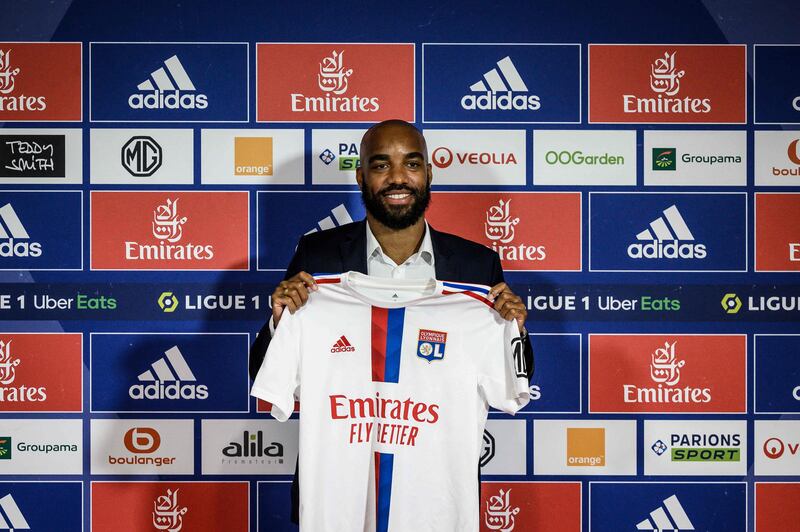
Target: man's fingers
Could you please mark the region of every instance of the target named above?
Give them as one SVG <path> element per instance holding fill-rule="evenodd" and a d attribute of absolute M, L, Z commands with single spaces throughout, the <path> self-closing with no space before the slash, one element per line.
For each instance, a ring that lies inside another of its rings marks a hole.
<path fill-rule="evenodd" d="M 292 279 L 297 279 L 299 280 L 312 291 L 316 291 L 318 289 L 318 285 L 312 276 L 306 272 L 303 271 L 295 275 Z"/>
<path fill-rule="evenodd" d="M 494 300 L 505 291 L 509 289 L 505 281 L 497 284 L 490 288 L 489 295 L 489 299 Z"/>

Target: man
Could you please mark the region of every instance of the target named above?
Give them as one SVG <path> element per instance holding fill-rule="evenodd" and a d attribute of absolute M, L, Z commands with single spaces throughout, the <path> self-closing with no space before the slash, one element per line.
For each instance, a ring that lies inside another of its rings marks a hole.
<path fill-rule="evenodd" d="M 259 333 L 250 351 L 250 374 L 255 378 L 275 329 L 286 309 L 292 314 L 307 302 L 310 293 L 317 289 L 312 274 L 356 271 L 378 277 L 406 279 L 437 279 L 491 286 L 489 297 L 494 303 L 494 308 L 507 320 L 515 320 L 524 339 L 524 355 L 530 378 L 533 371 L 533 357 L 531 345 L 524 327 L 527 311 L 523 302 L 504 282 L 501 264 L 497 254 L 484 246 L 450 234 L 438 232 L 426 223 L 424 214 L 430 202 L 430 187 L 433 175 L 425 140 L 421 132 L 411 124 L 400 120 L 389 120 L 372 126 L 362 138 L 360 149 L 361 166 L 356 170 L 356 177 L 367 212 L 366 220 L 303 236 L 289 265 L 285 277 L 272 294 L 272 317 Z M 297 483 L 293 487 L 293 520 L 297 519 Z"/>

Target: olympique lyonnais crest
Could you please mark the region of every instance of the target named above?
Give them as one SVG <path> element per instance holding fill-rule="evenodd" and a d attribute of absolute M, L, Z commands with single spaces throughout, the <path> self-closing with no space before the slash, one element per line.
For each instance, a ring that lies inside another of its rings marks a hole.
<path fill-rule="evenodd" d="M 440 360 L 444 358 L 447 333 L 438 331 L 428 330 L 421 329 L 419 333 L 417 356 L 428 361 L 429 363 L 435 360 Z"/>

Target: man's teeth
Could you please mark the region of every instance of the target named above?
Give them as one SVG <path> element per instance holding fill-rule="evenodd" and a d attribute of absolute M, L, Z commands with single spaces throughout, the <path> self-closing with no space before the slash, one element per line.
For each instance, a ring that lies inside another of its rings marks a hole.
<path fill-rule="evenodd" d="M 400 194 L 389 194 L 388 197 L 392 199 L 402 199 L 409 196 L 409 194 L 407 193 L 404 193 Z"/>

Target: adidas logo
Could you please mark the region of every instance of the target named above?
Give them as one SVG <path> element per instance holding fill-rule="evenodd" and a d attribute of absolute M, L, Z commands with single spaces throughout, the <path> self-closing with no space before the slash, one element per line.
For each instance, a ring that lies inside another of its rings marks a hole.
<path fill-rule="evenodd" d="M 195 94 L 196 88 L 177 56 L 173 56 L 164 61 L 164 65 L 151 73 L 150 78 L 137 85 L 137 89 L 144 92 L 131 94 L 128 101 L 130 107 L 134 109 L 204 109 L 208 107 L 207 94 Z"/>
<path fill-rule="evenodd" d="M 342 335 L 335 344 L 331 347 L 331 353 L 346 352 L 354 352 L 355 350 L 344 335 Z"/>
<path fill-rule="evenodd" d="M 470 90 L 474 93 L 483 93 L 479 94 L 468 94 L 462 97 L 461 102 L 462 109 L 471 110 L 538 110 L 542 106 L 539 97 L 535 95 L 519 94 L 529 92 L 529 90 L 509 56 L 507 56 L 497 62 L 497 67 L 485 73 L 483 79 L 471 85 Z"/>
<path fill-rule="evenodd" d="M 314 228 L 304 234 L 311 234 L 321 230 L 331 229 L 336 227 L 350 223 L 353 221 L 344 204 L 340 204 L 331 211 L 333 218 L 333 220 L 329 215 L 318 222 L 318 228 Z"/>
<path fill-rule="evenodd" d="M 0 514 L 0 530 L 9 530 L 13 532 L 13 530 L 30 530 L 30 526 L 27 522 L 11 494 L 8 494 L 1 498 L 0 499 L 0 510 L 2 510 L 2 514 Z"/>
<path fill-rule="evenodd" d="M 151 364 L 151 368 L 138 376 L 138 381 L 152 384 L 137 384 L 130 386 L 129 395 L 132 399 L 169 399 L 173 400 L 184 399 L 198 399 L 202 400 L 208 398 L 208 390 L 206 385 L 186 384 L 197 380 L 177 346 L 173 346 L 165 352 L 165 356 Z"/>
<path fill-rule="evenodd" d="M 10 203 L 6 203 L 3 207 L 0 207 L 0 257 L 39 257 L 42 253 L 40 242 L 15 241 L 15 239 L 29 240 L 30 236 Z"/>
<path fill-rule="evenodd" d="M 632 243 L 627 250 L 628 256 L 635 259 L 647 258 L 688 259 L 704 259 L 707 255 L 706 246 L 702 244 L 692 244 L 695 238 L 676 206 L 673 205 L 663 211 L 663 215 L 650 223 L 649 228 L 642 231 L 636 235 L 637 240 L 650 243 Z"/>
<path fill-rule="evenodd" d="M 667 531 L 690 531 L 695 529 L 676 496 L 673 495 L 663 501 L 663 505 L 650 513 L 650 518 L 644 520 L 636 525 L 636 530 L 644 530 L 656 532 Z"/>

